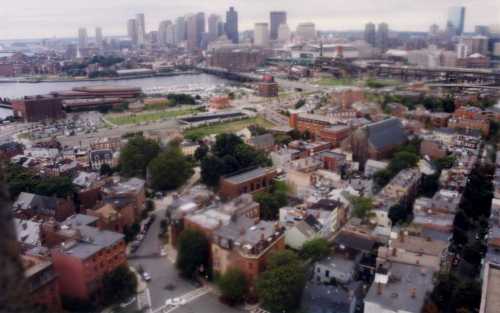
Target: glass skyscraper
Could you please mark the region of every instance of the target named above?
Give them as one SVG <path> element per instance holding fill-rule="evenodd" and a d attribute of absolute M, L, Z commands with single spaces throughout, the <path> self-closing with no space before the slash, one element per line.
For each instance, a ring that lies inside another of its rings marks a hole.
<path fill-rule="evenodd" d="M 449 33 L 451 33 L 458 36 L 462 34 L 464 30 L 465 14 L 465 7 L 464 7 L 458 6 L 460 7 L 450 7 L 448 11 L 447 29 Z"/>

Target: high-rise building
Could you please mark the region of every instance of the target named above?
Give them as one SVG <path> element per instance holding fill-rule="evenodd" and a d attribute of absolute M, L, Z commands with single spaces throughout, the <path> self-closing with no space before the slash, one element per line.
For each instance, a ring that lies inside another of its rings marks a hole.
<path fill-rule="evenodd" d="M 381 23 L 377 25 L 379 26 L 378 27 L 376 35 L 376 47 L 380 48 L 383 51 L 387 50 L 389 46 L 389 27 L 387 23 Z"/>
<path fill-rule="evenodd" d="M 167 30 L 169 26 L 170 24 L 171 26 L 171 21 L 167 20 L 160 22 L 160 24 L 158 30 L 158 41 L 161 47 L 162 46 L 166 46 L 167 42 Z"/>
<path fill-rule="evenodd" d="M 268 23 L 255 23 L 254 30 L 254 45 L 264 47 L 268 47 L 270 38 L 269 33 L 269 27 Z"/>
<path fill-rule="evenodd" d="M 219 35 L 219 27 L 221 19 L 220 16 L 219 16 L 215 14 L 211 14 L 208 18 L 208 37 L 209 41 L 213 41 L 217 39 Z"/>
<path fill-rule="evenodd" d="M 185 41 L 187 36 L 186 19 L 183 17 L 178 17 L 175 22 L 175 34 L 176 32 L 175 38 L 176 36 L 175 41 L 178 43 Z"/>
<path fill-rule="evenodd" d="M 436 24 L 434 24 L 430 26 L 429 31 L 429 35 L 432 37 L 438 36 L 439 34 L 439 30 L 440 32 L 439 26 Z"/>
<path fill-rule="evenodd" d="M 137 21 L 134 19 L 129 19 L 127 23 L 127 32 L 128 36 L 132 42 L 133 45 L 137 45 L 138 44 Z"/>
<path fill-rule="evenodd" d="M 278 34 L 279 26 L 282 24 L 286 24 L 287 22 L 287 13 L 284 11 L 273 11 L 271 12 L 270 13 L 270 36 L 271 40 L 275 40 L 278 39 Z"/>
<path fill-rule="evenodd" d="M 376 29 L 375 24 L 370 22 L 365 25 L 365 29 L 364 38 L 367 43 L 373 46 L 375 46 L 376 42 Z"/>
<path fill-rule="evenodd" d="M 297 35 L 301 40 L 306 41 L 310 41 L 315 39 L 316 37 L 316 33 L 315 24 L 310 22 L 306 22 L 308 23 L 302 23 L 298 24 L 296 31 Z"/>
<path fill-rule="evenodd" d="M 465 7 L 461 6 L 457 6 L 455 7 L 450 7 L 448 11 L 448 16 L 447 23 L 446 27 L 448 34 L 453 35 L 458 35 L 458 36 L 462 34 L 464 30 L 465 18 Z"/>
<path fill-rule="evenodd" d="M 96 45 L 99 49 L 102 49 L 103 47 L 103 35 L 102 28 L 100 27 L 98 27 L 95 29 L 95 33 Z"/>
<path fill-rule="evenodd" d="M 136 16 L 138 31 L 141 30 L 144 38 L 146 34 L 145 15 L 142 13 L 140 13 L 136 15 Z"/>
<path fill-rule="evenodd" d="M 203 34 L 205 31 L 205 18 L 204 13 L 200 12 L 199 13 L 187 16 L 187 49 L 191 51 L 197 50 L 202 48 Z"/>
<path fill-rule="evenodd" d="M 287 23 L 283 24 L 280 24 L 279 28 L 278 29 L 278 41 L 282 42 L 286 42 L 290 40 L 291 38 L 291 31 Z"/>
<path fill-rule="evenodd" d="M 475 36 L 462 36 L 460 39 L 460 43 L 464 44 L 467 48 L 467 51 L 469 55 L 477 53 L 484 55 L 488 55 L 488 48 L 489 38 L 485 36 L 477 35 Z"/>
<path fill-rule="evenodd" d="M 171 23 L 167 25 L 166 32 L 166 44 L 169 45 L 176 45 L 176 25 Z"/>
<path fill-rule="evenodd" d="M 78 49 L 80 50 L 88 48 L 88 40 L 87 29 L 85 28 L 80 28 L 78 31 Z"/>
<path fill-rule="evenodd" d="M 226 13 L 226 18 L 225 31 L 227 36 L 229 40 L 236 44 L 239 42 L 238 21 L 238 15 L 237 11 L 234 10 L 234 7 L 230 7 L 228 11 Z"/>

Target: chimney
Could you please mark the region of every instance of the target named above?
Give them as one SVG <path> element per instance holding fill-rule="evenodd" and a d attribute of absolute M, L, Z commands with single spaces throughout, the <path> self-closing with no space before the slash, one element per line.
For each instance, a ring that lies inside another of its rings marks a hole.
<path fill-rule="evenodd" d="M 396 248 L 392 248 L 392 256 L 395 256 L 393 257 L 397 256 L 397 249 Z"/>
<path fill-rule="evenodd" d="M 380 283 L 377 283 L 377 293 L 378 295 L 382 295 L 383 293 L 383 288 L 382 283 L 378 282 Z"/>
<path fill-rule="evenodd" d="M 260 240 L 263 241 L 265 240 L 265 236 L 264 233 L 261 233 Z"/>
<path fill-rule="evenodd" d="M 240 234 L 241 236 L 245 234 L 245 232 L 246 232 L 244 227 L 241 227 L 240 230 Z"/>

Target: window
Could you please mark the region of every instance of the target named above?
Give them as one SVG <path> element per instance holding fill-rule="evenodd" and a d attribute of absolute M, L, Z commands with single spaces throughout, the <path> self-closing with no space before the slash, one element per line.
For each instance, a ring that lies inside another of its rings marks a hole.
<path fill-rule="evenodd" d="M 325 277 L 330 277 L 330 272 L 331 271 L 327 270 L 325 272 Z"/>

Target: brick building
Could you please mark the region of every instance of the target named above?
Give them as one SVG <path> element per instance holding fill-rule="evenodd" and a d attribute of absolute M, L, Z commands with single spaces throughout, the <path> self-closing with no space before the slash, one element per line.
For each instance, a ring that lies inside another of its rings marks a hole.
<path fill-rule="evenodd" d="M 255 294 L 255 283 L 259 274 L 265 271 L 269 255 L 276 251 L 285 250 L 285 228 L 280 225 L 276 222 L 261 221 L 257 223 L 254 220 L 245 218 L 240 218 L 219 229 L 214 233 L 213 242 L 211 248 L 213 263 L 213 271 L 219 275 L 224 274 L 229 268 L 238 268 L 244 273 L 249 283 L 249 288 L 250 294 Z"/>
<path fill-rule="evenodd" d="M 353 129 L 349 126 L 345 125 L 335 125 L 330 127 L 322 129 L 319 134 L 319 138 L 324 141 L 332 143 L 332 147 L 339 147 L 342 141 L 346 139 L 349 135 Z"/>
<path fill-rule="evenodd" d="M 259 167 L 254 169 L 230 176 L 225 177 L 221 177 L 219 185 L 220 189 L 219 193 L 222 198 L 231 199 L 245 193 L 254 193 L 265 190 L 271 186 L 273 181 L 277 174 L 276 170 L 273 168 L 263 168 Z"/>
<path fill-rule="evenodd" d="M 19 100 L 12 100 L 12 106 L 15 116 L 22 119 L 26 122 L 37 122 L 47 120 L 55 120 L 64 118 L 64 115 L 62 103 L 62 99 L 56 96 L 50 95 L 45 95 L 43 96 L 39 95 L 32 97 L 25 97 Z"/>
<path fill-rule="evenodd" d="M 41 307 L 50 312 L 58 312 L 62 311 L 62 306 L 60 296 L 60 291 L 57 274 L 55 272 L 53 264 L 50 259 L 38 256 L 28 255 L 22 255 L 21 259 L 24 270 L 27 290 L 29 293 L 30 300 L 33 304 Z"/>
<path fill-rule="evenodd" d="M 279 90 L 279 86 L 277 82 L 275 80 L 273 76 L 269 75 L 264 75 L 263 79 L 262 80 L 258 85 L 258 95 L 262 97 L 277 97 L 278 95 Z"/>

